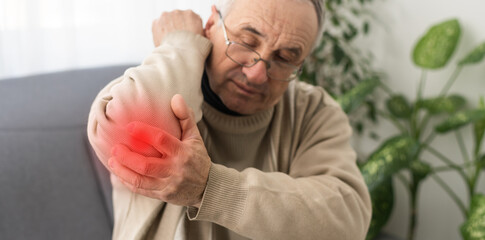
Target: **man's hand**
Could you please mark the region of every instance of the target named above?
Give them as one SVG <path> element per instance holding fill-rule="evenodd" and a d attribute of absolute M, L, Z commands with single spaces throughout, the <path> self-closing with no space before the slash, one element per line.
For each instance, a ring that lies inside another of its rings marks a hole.
<path fill-rule="evenodd" d="M 160 129 L 140 122 L 133 122 L 127 125 L 127 129 L 134 138 L 151 145 L 161 153 L 162 158 L 147 157 L 131 151 L 128 146 L 119 144 L 112 148 L 112 156 L 109 160 L 109 165 L 113 174 L 132 191 L 149 197 L 154 198 L 177 205 L 199 207 L 208 178 L 211 162 L 192 113 L 186 104 L 181 95 L 175 95 L 171 102 L 172 111 L 179 120 L 182 132 L 181 141 Z"/>
<path fill-rule="evenodd" d="M 179 30 L 183 30 L 190 31 L 203 36 L 203 31 L 202 20 L 199 15 L 190 10 L 180 11 L 182 10 L 177 10 L 169 12 L 163 12 L 160 17 L 154 20 L 152 24 L 152 29 L 153 41 L 156 48 L 161 44 L 162 40 L 168 33 L 173 32 Z"/>

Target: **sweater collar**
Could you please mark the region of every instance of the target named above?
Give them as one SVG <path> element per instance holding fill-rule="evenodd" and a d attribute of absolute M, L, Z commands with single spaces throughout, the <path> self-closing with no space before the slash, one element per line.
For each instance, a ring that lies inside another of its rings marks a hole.
<path fill-rule="evenodd" d="M 242 116 L 235 116 L 223 113 L 219 111 L 215 108 L 206 102 L 204 102 L 202 106 L 203 115 L 203 119 L 213 128 L 220 131 L 228 133 L 241 134 L 246 134 L 254 132 L 268 127 L 271 121 L 274 111 L 274 107 L 269 109 L 252 115 Z"/>
<path fill-rule="evenodd" d="M 233 111 L 228 108 L 224 104 L 220 98 L 214 93 L 210 87 L 208 79 L 208 77 L 205 71 L 204 72 L 202 78 L 202 86 L 201 86 L 204 99 L 204 101 L 219 111 L 226 114 L 233 116 L 243 116 L 243 115 Z"/>

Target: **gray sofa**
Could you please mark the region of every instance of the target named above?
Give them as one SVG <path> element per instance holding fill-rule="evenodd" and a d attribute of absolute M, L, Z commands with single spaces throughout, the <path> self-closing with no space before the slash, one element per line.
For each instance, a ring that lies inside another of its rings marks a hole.
<path fill-rule="evenodd" d="M 90 149 L 86 136 L 86 123 L 91 103 L 99 90 L 111 80 L 121 75 L 128 66 L 110 67 L 70 71 L 11 79 L 0 80 L 0 239 L 110 239 L 113 222 L 112 217 L 111 189 L 107 172 Z"/>
<path fill-rule="evenodd" d="M 77 70 L 10 79 L 0 80 L 0 240 L 48 239 L 53 240 L 76 239 L 85 240 L 110 239 L 113 225 L 111 191 L 108 172 L 97 159 L 88 143 L 86 135 L 86 124 L 90 106 L 97 93 L 111 80 L 121 75 L 131 65 Z M 386 235 L 382 235 L 378 239 L 396 239 Z"/>

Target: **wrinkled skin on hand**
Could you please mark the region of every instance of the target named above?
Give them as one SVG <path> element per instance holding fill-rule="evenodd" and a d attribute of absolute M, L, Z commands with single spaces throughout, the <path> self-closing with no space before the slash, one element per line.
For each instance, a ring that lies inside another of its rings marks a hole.
<path fill-rule="evenodd" d="M 115 145 L 112 150 L 112 156 L 109 160 L 109 166 L 112 173 L 127 187 L 132 191 L 139 194 L 177 205 L 199 207 L 208 178 L 211 162 L 192 113 L 186 104 L 181 95 L 175 95 L 171 102 L 172 111 L 179 120 L 182 131 L 182 136 L 180 140 L 167 133 L 161 129 L 141 122 L 131 122 L 125 127 L 133 139 L 132 143 L 139 141 L 151 146 L 159 152 L 162 157 L 155 157 L 145 156 L 131 150 L 131 146 L 120 144 Z"/>
<path fill-rule="evenodd" d="M 155 47 L 159 46 L 166 35 L 171 32 L 182 30 L 188 31 L 204 36 L 203 29 L 202 20 L 199 15 L 190 10 L 180 11 L 182 10 L 176 10 L 169 12 L 163 12 L 160 17 L 155 19 L 152 24 L 152 34 L 153 40 Z"/>

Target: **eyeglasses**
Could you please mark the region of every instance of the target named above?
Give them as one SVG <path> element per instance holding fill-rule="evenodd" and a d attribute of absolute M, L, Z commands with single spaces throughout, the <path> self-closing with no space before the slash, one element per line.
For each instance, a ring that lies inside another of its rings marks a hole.
<path fill-rule="evenodd" d="M 263 61 L 266 65 L 267 72 L 267 76 L 272 79 L 283 81 L 289 81 L 293 80 L 298 77 L 301 72 L 301 67 L 290 64 L 285 62 L 279 61 L 271 61 L 262 59 L 260 54 L 248 46 L 244 44 L 229 40 L 223 19 L 221 14 L 219 10 L 218 13 L 221 21 L 226 44 L 227 46 L 225 54 L 230 59 L 241 66 L 249 68 L 253 66 L 259 62 L 259 61 Z"/>

